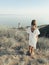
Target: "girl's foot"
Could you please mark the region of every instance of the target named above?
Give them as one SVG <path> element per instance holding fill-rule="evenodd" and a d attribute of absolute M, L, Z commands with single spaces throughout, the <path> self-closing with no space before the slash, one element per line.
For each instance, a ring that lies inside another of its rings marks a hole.
<path fill-rule="evenodd" d="M 33 52 L 31 55 L 32 60 L 33 59 L 35 59 L 35 56 Z"/>
<path fill-rule="evenodd" d="M 35 59 L 35 57 L 33 56 L 31 56 L 31 59 Z"/>

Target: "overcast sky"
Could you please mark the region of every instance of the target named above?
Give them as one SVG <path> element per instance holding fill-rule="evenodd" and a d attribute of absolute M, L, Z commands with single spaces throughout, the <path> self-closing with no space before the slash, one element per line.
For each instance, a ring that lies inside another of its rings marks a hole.
<path fill-rule="evenodd" d="M 16 16 L 20 15 L 21 17 L 21 15 L 30 17 L 32 19 L 37 19 L 39 21 L 41 22 L 39 23 L 43 23 L 43 22 L 47 24 L 49 23 L 49 0 L 0 0 L 0 14 L 15 14 Z M 0 17 L 1 17 L 1 16 L 0 15 Z M 42 21 L 40 21 L 40 20 L 41 20 Z"/>

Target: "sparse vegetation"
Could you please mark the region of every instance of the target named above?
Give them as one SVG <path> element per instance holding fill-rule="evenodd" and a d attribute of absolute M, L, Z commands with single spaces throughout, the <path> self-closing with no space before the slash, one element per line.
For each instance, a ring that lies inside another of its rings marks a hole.
<path fill-rule="evenodd" d="M 9 29 L 3 30 L 1 28 L 0 33 L 0 65 L 49 65 L 49 38 L 44 37 L 40 37 L 38 41 L 37 48 L 37 50 L 35 50 L 35 54 L 36 58 L 34 59 L 32 59 L 28 56 L 25 54 L 27 53 L 29 44 L 28 43 L 28 35 L 25 30 L 25 28 L 18 29 L 14 28 L 16 29 L 10 28 L 12 29 L 7 28 Z"/>

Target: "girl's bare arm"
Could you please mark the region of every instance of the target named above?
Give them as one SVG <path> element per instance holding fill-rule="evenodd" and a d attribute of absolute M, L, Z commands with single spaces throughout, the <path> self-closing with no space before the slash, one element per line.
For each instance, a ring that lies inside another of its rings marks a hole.
<path fill-rule="evenodd" d="M 38 35 L 36 37 L 38 42 Z"/>

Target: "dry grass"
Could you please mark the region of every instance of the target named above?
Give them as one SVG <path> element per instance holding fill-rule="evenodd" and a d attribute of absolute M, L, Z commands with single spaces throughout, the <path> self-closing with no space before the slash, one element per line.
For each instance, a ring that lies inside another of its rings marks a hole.
<path fill-rule="evenodd" d="M 44 38 L 44 37 L 39 38 L 37 46 L 37 50 L 35 50 L 35 54 L 36 58 L 34 59 L 32 59 L 28 56 L 26 54 L 28 50 L 28 45 L 29 47 L 28 42 L 28 36 L 25 30 L 26 29 L 8 29 L 6 30 L 0 30 L 0 65 L 49 65 L 49 39 L 48 38 Z"/>

